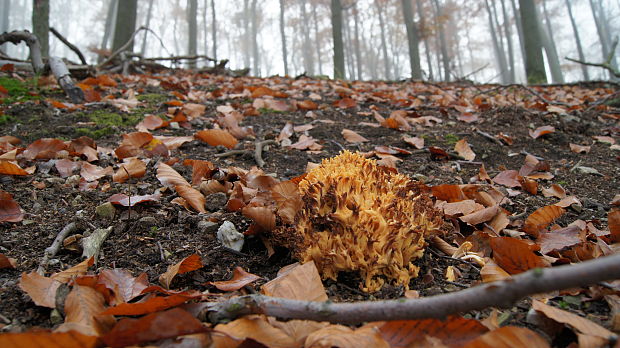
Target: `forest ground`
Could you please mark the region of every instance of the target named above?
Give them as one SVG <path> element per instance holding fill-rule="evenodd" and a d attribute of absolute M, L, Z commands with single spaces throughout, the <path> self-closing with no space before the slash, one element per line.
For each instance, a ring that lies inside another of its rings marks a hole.
<path fill-rule="evenodd" d="M 123 99 L 127 90 L 134 89 L 141 104 L 125 112 L 104 100 L 76 109 L 54 106 L 51 100 L 68 103 L 60 90 L 53 88 L 34 89 L 25 82 L 27 93 L 4 102 L 0 136 L 12 135 L 22 140 L 22 147 L 42 138 L 74 139 L 84 135 L 92 137 L 99 147 L 115 148 L 121 143 L 123 134 L 137 131 L 134 126 L 146 114 L 165 115 L 174 104 L 168 102 L 188 95 L 187 80 L 193 89 L 207 93 L 221 90 L 218 96 L 197 101 L 207 107 L 203 114 L 190 120 L 187 128 L 166 127 L 151 131 L 155 135 L 190 136 L 217 123 L 217 107 L 228 104 L 238 110 L 248 110 L 255 100 L 241 86 L 265 86 L 289 94 L 284 103 L 314 95 L 319 109 L 277 111 L 270 108 L 255 108 L 257 115 L 244 117 L 239 126 L 252 128 L 257 139 L 275 139 L 289 121 L 295 126 L 312 124 L 314 128 L 292 135 L 292 144 L 304 133 L 318 140 L 323 149 L 312 152 L 272 144 L 263 154 L 265 173 L 274 173 L 275 178 L 288 179 L 304 173 L 308 162 L 320 163 L 321 159 L 336 156 L 343 148 L 365 152 L 374 151 L 376 146 L 395 146 L 413 153 L 396 155 L 398 172 L 423 180 L 430 186 L 445 184 L 465 184 L 478 175 L 482 163 L 491 178 L 507 169 L 521 169 L 526 154 L 535 155 L 549 164 L 552 180 L 539 180 L 540 187 L 535 195 L 516 188 L 511 193 L 500 187 L 510 201 L 502 207 L 522 220 L 538 208 L 555 203 L 557 198 L 544 196 L 539 190 L 556 183 L 580 200 L 582 206 L 574 205 L 556 222 L 563 227 L 578 219 L 593 222 L 598 228 L 605 229 L 610 203 L 620 191 L 620 154 L 616 148 L 593 137 L 600 136 L 619 140 L 617 86 L 603 82 L 549 87 L 505 87 L 464 83 L 439 84 L 403 82 L 348 83 L 308 79 L 221 78 L 206 76 L 181 75 L 175 83 L 150 84 L 139 78 L 127 79 L 116 77 L 119 86 L 100 89 L 100 93 Z M 36 327 L 53 327 L 49 308 L 37 307 L 18 285 L 21 273 L 34 270 L 59 231 L 78 215 L 84 217 L 92 227 L 113 229 L 102 249 L 96 268 L 125 268 L 135 275 L 145 271 L 153 281 L 171 265 L 194 253 L 202 257 L 204 268 L 176 277 L 175 289 L 217 290 L 207 282 L 229 279 L 236 266 L 262 277 L 254 287 L 274 278 L 280 268 L 295 261 L 285 249 L 279 249 L 271 258 L 259 238 L 248 237 L 240 254 L 221 248 L 213 229 L 199 230 L 200 222 L 208 217 L 219 222 L 230 220 L 243 232 L 252 222 L 241 214 L 226 211 L 226 200 L 218 196 L 207 196 L 207 217 L 170 202 L 176 195 L 168 193 L 157 203 L 135 205 L 130 209 L 118 206 L 112 219 L 99 217 L 94 210 L 114 193 L 146 194 L 161 186 L 155 175 L 156 158 L 150 162 L 145 176 L 125 183 L 113 183 L 110 177 L 100 179 L 100 186 L 108 181 L 111 186 L 104 192 L 99 189 L 81 192 L 76 183 L 60 177 L 48 161 L 38 161 L 36 173 L 26 176 L 0 176 L 0 189 L 11 193 L 26 214 L 21 223 L 0 222 L 0 252 L 16 260 L 16 269 L 0 269 L 0 325 L 18 331 Z M 481 282 L 477 271 L 434 250 L 418 261 L 421 277 L 411 280 L 410 287 L 425 296 L 455 291 Z M 193 140 L 170 152 L 173 158 L 207 160 L 222 168 L 233 166 L 249 169 L 257 163 L 252 155 L 215 157 L 229 149 Z M 340 301 L 398 298 L 405 294 L 402 286 L 385 286 L 380 292 L 369 294 L 359 290 L 359 276 L 354 273 L 341 274 L 337 281 L 327 280 L 323 283 L 331 300 Z M 610 309 L 603 300 L 589 301 L 585 293 L 567 294 L 552 299 L 555 305 L 609 327 Z M 471 161 L 419 151 L 402 139 L 404 135 L 423 138 L 425 148 L 437 147 L 452 153 L 456 142 L 464 138 L 477 156 Z M 395 110 L 405 110 L 409 119 L 427 117 L 407 130 L 367 125 L 376 122 L 373 109 L 386 118 Z M 80 253 L 62 248 L 48 266 L 47 272 L 57 272 L 82 261 Z M 532 327 L 525 321 L 529 304 L 524 300 L 511 309 L 501 310 L 503 323 Z M 342 129 L 354 130 L 369 141 L 349 144 L 343 137 Z M 462 277 L 453 282 L 445 281 L 446 268 L 451 265 L 460 267 Z M 540 126 L 553 126 L 555 131 L 534 139 L 529 133 Z M 480 132 L 494 136 L 502 134 L 514 141 L 510 145 L 484 137 Z M 254 140 L 250 137 L 240 140 L 237 148 L 253 149 Z M 402 92 L 425 102 L 412 105 L 398 96 Z M 569 143 L 591 147 L 589 153 L 572 152 Z M 191 167 L 175 165 L 175 169 L 187 178 L 191 176 Z M 337 102 L 346 96 L 356 102 L 344 108 Z M 96 163 L 102 167 L 115 163 L 111 157 Z M 461 223 L 461 233 L 466 236 L 473 229 Z M 481 319 L 488 315 L 486 311 L 469 313 Z M 586 173 L 581 167 L 594 168 L 598 173 Z M 446 101 L 446 94 L 455 99 Z"/>

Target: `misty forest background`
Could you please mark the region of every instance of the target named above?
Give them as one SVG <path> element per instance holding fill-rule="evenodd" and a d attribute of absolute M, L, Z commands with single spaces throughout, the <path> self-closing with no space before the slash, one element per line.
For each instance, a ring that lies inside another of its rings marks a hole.
<path fill-rule="evenodd" d="M 153 30 L 139 32 L 132 50 L 144 57 L 163 57 L 187 55 L 206 55 L 216 60 L 227 59 L 231 69 L 250 68 L 250 76 L 288 75 L 328 76 L 355 80 L 397 80 L 411 77 L 433 81 L 471 80 L 481 83 L 558 83 L 575 81 L 616 79 L 610 71 L 599 67 L 590 67 L 570 61 L 566 57 L 596 63 L 607 61 L 617 72 L 617 53 L 611 59 L 620 26 L 620 0 L 359 0 L 237 0 L 231 1 L 199 0 L 109 0 L 87 1 L 55 0 L 0 0 L 0 32 L 25 29 L 34 31 L 51 55 L 78 62 L 77 55 L 48 31 L 47 25 L 54 28 L 82 50 L 88 63 L 94 63 L 127 42 L 134 30 L 143 25 Z M 0 45 L 0 54 L 13 58 L 27 59 L 28 46 Z M 201 67 L 215 64 L 207 60 L 198 60 L 195 65 L 167 62 L 174 67 Z M 540 64 L 532 71 L 535 60 Z"/>

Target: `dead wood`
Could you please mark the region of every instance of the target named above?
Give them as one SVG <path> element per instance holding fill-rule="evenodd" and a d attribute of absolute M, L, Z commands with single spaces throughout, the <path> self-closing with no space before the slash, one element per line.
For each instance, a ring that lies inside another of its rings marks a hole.
<path fill-rule="evenodd" d="M 84 103 L 84 94 L 82 90 L 74 84 L 73 80 L 69 71 L 64 63 L 60 58 L 56 57 L 50 57 L 48 62 L 51 70 L 53 73 L 59 84 L 73 103 Z"/>
<path fill-rule="evenodd" d="M 231 150 L 220 154 L 216 154 L 215 157 L 221 158 L 239 155 L 243 155 L 252 154 L 257 165 L 261 168 L 264 166 L 265 162 L 262 157 L 262 153 L 265 149 L 264 148 L 268 145 L 274 144 L 278 143 L 274 140 L 265 140 L 256 142 L 254 150 Z"/>
<path fill-rule="evenodd" d="M 604 68 L 604 69 L 608 70 L 611 74 L 617 78 L 620 78 L 620 71 L 616 70 L 611 64 L 611 62 L 614 56 L 616 48 L 618 44 L 618 38 L 614 42 L 607 58 L 604 62 L 600 63 L 593 63 L 579 60 L 567 57 L 564 59 L 584 65 Z"/>
<path fill-rule="evenodd" d="M 40 44 L 38 38 L 33 34 L 27 31 L 18 31 L 16 30 L 11 32 L 7 32 L 0 34 L 0 45 L 6 42 L 10 42 L 16 45 L 23 41 L 29 46 L 31 61 L 34 72 L 38 74 L 43 72 L 45 66 L 42 59 L 41 50 Z"/>
<path fill-rule="evenodd" d="M 448 315 L 493 307 L 510 308 L 515 302 L 530 295 L 576 287 L 583 287 L 607 280 L 620 279 L 620 253 L 579 263 L 550 268 L 536 268 L 508 279 L 485 284 L 456 292 L 418 299 L 404 299 L 380 301 L 368 301 L 353 303 L 339 303 L 304 301 L 258 295 L 250 295 L 237 297 L 213 304 L 207 310 L 208 319 L 214 323 L 230 320 L 242 315 L 251 314 L 263 314 L 281 319 L 298 319 L 353 324 L 371 321 L 423 319 L 428 318 L 444 318 Z"/>
<path fill-rule="evenodd" d="M 50 26 L 49 31 L 68 47 L 70 49 L 75 53 L 77 54 L 80 60 L 83 65 L 87 65 L 87 63 L 83 55 L 80 50 L 76 46 L 72 44 L 62 35 L 54 28 Z"/>
<path fill-rule="evenodd" d="M 52 243 L 51 246 L 45 249 L 44 255 L 37 269 L 37 274 L 44 275 L 45 271 L 50 259 L 55 256 L 58 252 L 64 240 L 70 234 L 75 232 L 79 229 L 79 225 L 75 222 L 71 222 L 64 227 L 58 234 Z"/>

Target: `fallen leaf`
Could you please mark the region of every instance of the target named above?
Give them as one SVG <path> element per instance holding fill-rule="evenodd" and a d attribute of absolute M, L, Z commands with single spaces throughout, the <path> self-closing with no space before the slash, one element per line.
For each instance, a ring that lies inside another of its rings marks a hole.
<path fill-rule="evenodd" d="M 178 148 L 184 144 L 193 141 L 195 138 L 192 136 L 155 136 L 155 140 L 159 141 L 169 150 L 174 150 Z"/>
<path fill-rule="evenodd" d="M 541 126 L 534 130 L 529 130 L 529 135 L 534 139 L 536 139 L 541 136 L 555 132 L 555 128 L 552 126 Z"/>
<path fill-rule="evenodd" d="M 192 315 L 188 312 L 179 308 L 174 308 L 169 310 L 150 314 L 138 319 L 128 318 L 123 319 L 116 324 L 111 331 L 102 337 L 103 342 L 107 345 L 114 348 L 118 347 L 137 346 L 149 342 L 154 341 L 202 332 L 206 332 L 208 328 Z"/>
<path fill-rule="evenodd" d="M 31 173 L 30 173 L 26 170 L 20 167 L 19 164 L 13 161 L 9 160 L 0 160 L 0 174 L 9 175 L 14 175 L 23 176 L 33 174 Z"/>
<path fill-rule="evenodd" d="M 240 267 L 236 267 L 233 272 L 232 279 L 227 281 L 221 281 L 209 282 L 209 284 L 213 285 L 217 288 L 222 291 L 234 291 L 238 290 L 251 283 L 261 278 L 260 276 L 253 274 L 247 272 Z"/>
<path fill-rule="evenodd" d="M 575 153 L 589 153 L 591 148 L 591 146 L 584 146 L 576 144 L 570 143 L 569 146 L 571 151 Z"/>
<path fill-rule="evenodd" d="M 564 228 L 553 230 L 549 232 L 541 232 L 537 239 L 537 244 L 539 244 L 541 248 L 540 252 L 543 254 L 547 254 L 552 251 L 558 251 L 580 243 L 585 241 L 580 236 L 582 229 L 575 225 L 570 225 Z"/>
<path fill-rule="evenodd" d="M 4 333 L 0 335 L 0 346 L 4 348 L 40 347 L 83 348 L 95 348 L 100 346 L 99 338 L 96 336 L 88 336 L 76 331 L 59 332 L 39 331 L 31 331 L 20 333 Z"/>
<path fill-rule="evenodd" d="M 334 102 L 334 106 L 338 107 L 336 108 L 341 108 L 343 109 L 348 108 L 352 108 L 357 106 L 357 102 L 351 98 L 345 97 Z"/>
<path fill-rule="evenodd" d="M 288 335 L 280 329 L 274 327 L 267 322 L 263 317 L 257 316 L 246 316 L 226 324 L 220 324 L 215 327 L 213 337 L 215 347 L 224 347 L 223 342 L 232 339 L 240 343 L 242 341 L 249 338 L 267 347 L 274 348 L 284 348 L 295 347 L 295 341 Z M 237 344 L 233 346 L 239 346 Z"/>
<path fill-rule="evenodd" d="M 14 269 L 16 266 L 16 260 L 12 258 L 10 258 L 3 254 L 0 254 L 0 269 L 7 268 L 9 268 Z"/>
<path fill-rule="evenodd" d="M 612 237 L 612 241 L 616 242 L 620 242 L 620 210 L 614 209 L 613 209 L 609 211 L 608 216 L 608 224 L 610 232 Z"/>
<path fill-rule="evenodd" d="M 80 174 L 82 178 L 87 181 L 94 181 L 99 179 L 105 176 L 113 175 L 113 170 L 111 166 L 104 168 L 91 164 L 87 162 L 81 162 L 81 169 Z"/>
<path fill-rule="evenodd" d="M 466 215 L 476 211 L 484 208 L 482 205 L 477 203 L 473 200 L 469 199 L 451 203 L 446 203 L 441 206 L 443 210 L 445 215 L 453 216 L 462 215 Z"/>
<path fill-rule="evenodd" d="M 457 316 L 451 316 L 444 320 L 434 319 L 412 320 L 402 320 L 388 321 L 378 327 L 381 335 L 392 347 L 407 347 L 416 346 L 416 343 L 423 342 L 427 336 L 439 339 L 442 344 L 446 346 L 462 346 L 473 339 L 489 331 L 488 329 L 477 320 L 473 319 L 468 319 Z"/>
<path fill-rule="evenodd" d="M 20 289 L 28 294 L 35 304 L 42 307 L 55 308 L 55 299 L 57 290 L 62 283 L 53 279 L 40 275 L 35 271 L 28 273 L 22 273 L 19 283 Z"/>
<path fill-rule="evenodd" d="M 271 189 L 271 195 L 277 206 L 277 213 L 285 224 L 292 224 L 297 213 L 302 207 L 303 203 L 296 184 L 289 180 L 277 183 Z"/>
<path fill-rule="evenodd" d="M 510 277 L 510 275 L 492 260 L 488 260 L 482 268 L 481 267 L 480 274 L 483 282 L 492 282 L 502 280 Z"/>
<path fill-rule="evenodd" d="M 532 309 L 542 314 L 548 318 L 558 323 L 567 325 L 578 333 L 590 336 L 593 336 L 606 339 L 607 340 L 614 335 L 614 333 L 595 323 L 589 320 L 564 310 L 547 305 L 537 300 L 532 300 Z"/>
<path fill-rule="evenodd" d="M 124 159 L 124 163 L 120 165 L 120 166 L 116 173 L 113 174 L 113 182 L 123 183 L 130 178 L 136 178 L 143 177 L 146 172 L 146 164 L 141 160 L 137 158 L 133 157 Z"/>
<path fill-rule="evenodd" d="M 59 139 L 47 138 L 43 138 L 37 140 L 32 143 L 24 150 L 22 154 L 25 158 L 29 160 L 38 159 L 49 159 L 56 158 L 59 151 L 66 150 L 67 146 L 64 141 Z"/>
<path fill-rule="evenodd" d="M 467 223 L 471 225 L 475 225 L 480 223 L 489 221 L 497 214 L 499 207 L 498 205 L 493 205 L 495 206 L 488 207 L 472 213 L 459 217 L 460 220 Z"/>
<path fill-rule="evenodd" d="M 501 185 L 508 187 L 520 187 L 521 185 L 519 179 L 519 173 L 515 170 L 504 170 L 496 175 L 492 180 L 494 182 Z"/>
<path fill-rule="evenodd" d="M 510 237 L 495 237 L 490 239 L 490 245 L 493 251 L 493 258 L 497 264 L 499 266 L 507 272 L 512 275 L 521 273 L 533 268 L 544 267 L 548 267 L 549 265 L 547 261 L 533 252 L 533 246 L 530 246 L 527 242 Z"/>
<path fill-rule="evenodd" d="M 469 342 L 464 348 L 545 348 L 550 347 L 549 343 L 539 334 L 527 328 L 512 326 L 505 326 L 489 332 L 488 332 Z"/>
<path fill-rule="evenodd" d="M 280 142 L 285 139 L 289 139 L 294 133 L 293 125 L 291 122 L 287 122 L 280 132 L 278 136 L 276 137 L 276 141 Z"/>
<path fill-rule="evenodd" d="M 550 188 L 544 188 L 541 190 L 542 194 L 546 197 L 555 197 L 561 199 L 565 198 L 566 196 L 566 192 L 560 185 L 556 184 L 552 184 Z"/>
<path fill-rule="evenodd" d="M 224 146 L 229 149 L 233 149 L 238 142 L 238 140 L 226 130 L 216 129 L 210 129 L 206 130 L 203 130 L 196 133 L 195 137 L 202 141 L 207 143 L 212 146 L 216 146 L 220 145 Z"/>
<path fill-rule="evenodd" d="M 615 139 L 609 136 L 593 136 L 593 138 L 599 142 L 604 143 L 611 145 L 615 144 Z"/>
<path fill-rule="evenodd" d="M 438 199 L 446 201 L 450 203 L 461 201 L 467 198 L 464 194 L 459 185 L 444 184 L 440 185 L 434 186 L 430 189 L 432 190 L 432 195 Z"/>
<path fill-rule="evenodd" d="M 189 182 L 188 182 L 175 170 L 170 166 L 162 162 L 160 162 L 157 168 L 157 173 L 156 178 L 160 181 L 162 185 L 169 187 L 173 187 L 181 185 L 182 186 L 190 186 Z"/>
<path fill-rule="evenodd" d="M 135 147 L 140 148 L 150 143 L 154 138 L 152 134 L 148 132 L 143 131 L 139 132 L 133 132 L 125 134 L 122 134 L 122 141 L 121 146 L 125 146 L 130 145 Z"/>
<path fill-rule="evenodd" d="M 105 309 L 105 300 L 103 295 L 90 287 L 75 284 L 70 292 L 67 296 L 65 302 L 64 310 L 66 314 L 65 321 L 57 330 L 62 331 L 76 330 L 85 335 L 100 336 L 109 331 L 115 323 L 114 317 L 110 315 L 100 315 Z"/>
<path fill-rule="evenodd" d="M 133 277 L 129 271 L 122 269 L 114 268 L 116 269 L 104 269 L 99 273 L 98 282 L 116 294 L 117 298 L 121 298 L 122 302 L 127 302 L 142 294 L 142 291 L 148 287 L 148 277 L 146 273 L 142 273 L 139 277 Z"/>
<path fill-rule="evenodd" d="M 347 142 L 354 143 L 355 143 L 365 142 L 370 141 L 364 137 L 360 135 L 356 132 L 351 130 L 345 129 L 343 129 L 341 133 Z"/>
<path fill-rule="evenodd" d="M 141 302 L 129 303 L 122 303 L 107 309 L 100 314 L 104 315 L 142 315 L 161 311 L 170 308 L 175 307 L 190 300 L 192 298 L 178 294 L 174 294 L 170 296 L 153 296 Z"/>
<path fill-rule="evenodd" d="M 10 193 L 0 190 L 0 222 L 19 222 L 23 220 L 24 215 L 18 203 L 14 200 L 12 195 Z"/>
<path fill-rule="evenodd" d="M 424 148 L 424 138 L 412 137 L 407 136 L 403 136 L 403 141 L 412 146 L 416 148 L 416 149 L 420 149 Z"/>
<path fill-rule="evenodd" d="M 108 202 L 109 202 L 127 207 L 132 207 L 138 204 L 146 202 L 158 202 L 162 195 L 158 193 L 150 195 L 128 196 L 124 194 L 119 194 L 112 195 L 108 198 Z"/>
<path fill-rule="evenodd" d="M 458 154 L 466 160 L 469 161 L 473 161 L 476 156 L 476 155 L 472 150 L 467 141 L 465 137 L 456 142 L 454 149 Z"/>
<path fill-rule="evenodd" d="M 580 201 L 574 196 L 566 196 L 556 203 L 553 205 L 560 207 L 565 208 L 570 206 L 574 204 L 581 206 L 582 205 Z"/>
<path fill-rule="evenodd" d="M 50 278 L 54 280 L 58 281 L 62 283 L 66 283 L 75 277 L 85 275 L 89 267 L 91 267 L 94 263 L 94 257 L 89 257 L 89 258 L 65 270 L 51 275 Z"/>
<path fill-rule="evenodd" d="M 382 348 L 388 348 L 391 346 L 382 337 L 380 333 L 375 327 L 363 327 L 355 329 L 340 325 L 331 325 L 309 334 L 305 342 L 305 347 L 328 347 L 351 348 L 367 347 Z"/>
<path fill-rule="evenodd" d="M 260 206 L 244 206 L 241 211 L 244 216 L 252 220 L 256 223 L 262 228 L 266 231 L 271 231 L 275 228 L 276 224 L 276 215 L 270 207 Z"/>
<path fill-rule="evenodd" d="M 559 206 L 552 205 L 548 206 L 545 206 L 538 209 L 528 216 L 525 222 L 522 230 L 536 238 L 540 232 L 559 217 L 564 214 L 565 210 Z"/>
<path fill-rule="evenodd" d="M 159 281 L 164 287 L 168 289 L 173 279 L 177 274 L 181 274 L 196 270 L 202 267 L 202 262 L 200 256 L 196 254 L 192 254 L 179 262 L 173 265 L 168 266 L 167 271 L 159 277 Z"/>

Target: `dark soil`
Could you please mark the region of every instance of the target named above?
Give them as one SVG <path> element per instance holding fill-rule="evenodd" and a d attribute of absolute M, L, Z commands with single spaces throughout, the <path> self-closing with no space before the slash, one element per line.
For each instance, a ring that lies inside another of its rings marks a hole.
<path fill-rule="evenodd" d="M 544 158 L 555 177 L 550 181 L 540 181 L 540 188 L 559 183 L 583 203 L 583 208 L 571 209 L 557 222 L 563 226 L 577 219 L 592 221 L 600 228 L 606 228 L 606 218 L 612 198 L 619 193 L 619 153 L 606 144 L 593 141 L 593 136 L 608 135 L 619 141 L 618 109 L 589 107 L 616 92 L 613 88 L 601 93 L 603 83 L 573 87 L 593 94 L 582 108 L 563 114 L 524 108 L 522 103 L 491 105 L 485 110 L 476 110 L 480 120 L 471 124 L 456 120 L 460 112 L 450 106 L 427 105 L 407 109 L 421 116 L 435 116 L 443 121 L 439 124 L 418 127 L 408 132 L 385 128 L 364 126 L 359 122 L 376 122 L 368 112 L 373 104 L 385 118 L 394 110 L 404 109 L 398 100 L 359 98 L 357 108 L 337 109 L 331 103 L 339 97 L 328 90 L 319 90 L 323 105 L 315 113 L 314 128 L 307 133 L 322 142 L 323 148 L 318 154 L 273 145 L 263 155 L 265 162 L 264 171 L 282 179 L 290 178 L 304 173 L 307 163 L 334 156 L 342 149 L 370 151 L 380 144 L 415 150 L 401 139 L 404 134 L 425 138 L 426 145 L 452 151 L 456 140 L 466 138 L 476 155 L 475 163 L 433 158 L 426 152 L 403 156 L 397 166 L 399 172 L 412 176 L 426 177 L 428 185 L 467 183 L 477 173 L 482 162 L 491 177 L 505 169 L 520 169 L 526 152 Z M 215 290 L 208 282 L 229 279 L 236 266 L 263 277 L 254 287 L 274 278 L 280 268 L 295 261 L 285 249 L 279 249 L 271 258 L 259 238 L 247 238 L 241 255 L 222 248 L 215 237 L 215 230 L 199 230 L 199 222 L 208 218 L 232 221 L 241 232 L 251 223 L 240 214 L 226 212 L 225 205 L 205 217 L 169 202 L 177 195 L 167 193 L 159 203 L 138 205 L 131 209 L 118 208 L 114 219 L 105 220 L 96 216 L 95 209 L 114 193 L 148 194 L 160 186 L 153 168 L 157 161 L 151 160 L 145 177 L 122 184 L 112 183 L 110 176 L 101 180 L 100 185 L 108 181 L 112 188 L 105 193 L 98 190 L 83 192 L 69 184 L 44 162 L 37 163 L 38 169 L 33 176 L 0 176 L 0 189 L 11 193 L 26 213 L 24 223 L 0 223 L 0 252 L 17 260 L 17 269 L 0 269 L 0 325 L 14 332 L 34 327 L 52 327 L 49 309 L 36 306 L 18 287 L 20 274 L 36 269 L 44 253 L 61 229 L 71 221 L 81 221 L 82 233 L 93 228 L 115 227 L 102 249 L 97 268 L 126 268 L 136 275 L 146 272 L 153 284 L 168 266 L 195 252 L 200 255 L 205 266 L 200 270 L 177 276 L 172 287 L 177 289 Z M 29 101 L 22 103 L 2 106 L 10 121 L 0 124 L 0 135 L 15 135 L 24 141 L 23 146 L 42 137 L 70 139 L 83 135 L 76 131 L 76 123 L 90 121 L 84 115 L 101 109 L 122 114 L 112 106 L 96 103 L 80 111 L 57 110 L 43 101 Z M 435 249 L 419 261 L 420 277 L 412 280 L 410 287 L 426 296 L 458 290 L 480 282 L 478 269 L 445 257 Z M 258 139 L 273 139 L 287 122 L 299 125 L 313 122 L 303 110 L 280 112 L 265 110 L 258 116 L 246 116 L 240 125 L 252 127 Z M 404 293 L 403 287 L 386 286 L 380 293 L 368 294 L 358 290 L 359 275 L 346 273 L 336 281 L 325 281 L 325 287 L 333 301 L 351 301 L 402 297 Z M 214 156 L 227 150 L 195 140 L 182 146 L 171 154 L 180 159 L 199 159 L 208 160 L 223 168 L 233 166 L 248 169 L 256 164 L 251 156 L 233 156 L 220 159 Z M 207 106 L 205 117 L 192 121 L 193 129 L 162 129 L 152 132 L 159 135 L 191 135 L 199 130 L 211 127 L 218 105 L 240 103 L 240 98 L 203 101 Z M 528 214 L 540 207 L 554 203 L 557 199 L 522 192 L 503 207 L 515 214 Z M 608 326 L 609 309 L 603 300 L 568 308 Z M 81 262 L 80 253 L 61 249 L 46 269 L 50 274 Z M 113 133 L 96 139 L 98 146 L 117 148 L 123 133 L 135 131 L 132 126 L 115 126 Z M 529 303 L 523 302 L 504 313 L 510 314 L 506 322 L 524 325 Z M 355 130 L 370 141 L 356 145 L 346 144 L 341 134 L 343 128 Z M 511 146 L 501 145 L 481 136 L 475 129 L 494 135 L 504 132 L 515 140 Z M 554 125 L 556 132 L 533 140 L 527 131 L 544 125 Z M 444 281 L 446 268 L 451 265 L 457 266 L 464 275 L 454 283 Z M 569 144 L 593 145 L 590 153 L 581 155 L 570 151 Z M 469 86 L 439 85 L 455 95 L 475 88 Z M 595 168 L 601 175 L 585 174 L 570 170 L 578 165 Z M 163 114 L 168 107 L 157 101 L 148 105 L 155 114 Z M 169 90 L 151 87 L 149 93 L 163 94 L 165 100 L 174 99 Z M 187 178 L 191 178 L 191 168 L 175 165 L 175 169 Z M 370 93 L 368 85 L 351 85 L 356 92 Z M 252 149 L 255 140 L 245 139 L 237 147 Z M 385 87 L 396 90 L 407 87 L 407 81 Z M 544 94 L 550 100 L 563 102 L 550 91 Z M 117 162 L 104 159 L 96 163 L 103 167 Z M 531 100 L 538 100 L 522 90 L 516 91 Z M 262 84 L 260 79 L 245 81 L 245 84 Z M 496 86 L 475 86 L 481 92 Z M 45 182 L 45 188 L 35 188 L 35 182 Z M 155 222 L 146 223 L 144 217 L 155 217 Z M 483 318 L 485 313 L 472 312 L 472 316 Z M 471 229 L 463 228 L 461 234 L 471 233 Z M 56 99 L 62 99 L 58 92 L 53 92 Z M 333 123 L 316 122 L 330 119 Z M 489 95 L 502 92 L 500 88 Z"/>

